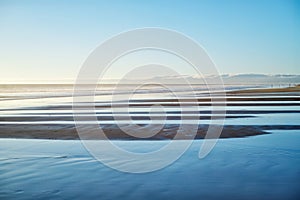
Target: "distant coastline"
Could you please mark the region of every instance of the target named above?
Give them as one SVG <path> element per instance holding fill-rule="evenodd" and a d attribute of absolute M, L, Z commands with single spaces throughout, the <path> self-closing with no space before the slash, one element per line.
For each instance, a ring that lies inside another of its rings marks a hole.
<path fill-rule="evenodd" d="M 166 83 L 177 84 L 179 79 L 183 79 L 187 80 L 191 84 L 205 84 L 204 79 L 213 80 L 217 78 L 221 78 L 225 85 L 273 85 L 275 88 L 281 85 L 286 86 L 292 86 L 300 84 L 300 74 L 256 74 L 242 73 L 240 74 L 222 74 L 218 76 L 214 75 L 198 76 L 187 75 L 175 76 L 158 76 L 150 78 L 142 77 L 134 79 L 122 80 L 125 84 L 139 84 L 143 82 L 158 82 L 162 80 Z M 6 80 L 4 79 L 0 80 L 0 85 L 20 85 L 24 84 L 33 85 L 74 85 L 75 79 L 70 79 L 45 80 Z M 103 79 L 101 83 L 106 84 L 117 84 L 121 79 Z"/>

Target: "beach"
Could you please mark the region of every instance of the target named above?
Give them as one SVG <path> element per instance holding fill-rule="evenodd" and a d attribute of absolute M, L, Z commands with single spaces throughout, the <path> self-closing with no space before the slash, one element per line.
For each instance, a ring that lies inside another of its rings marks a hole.
<path fill-rule="evenodd" d="M 162 96 L 156 99 L 147 97 L 138 98 L 128 101 L 117 101 L 114 105 L 106 100 L 98 101 L 95 104 L 96 111 L 95 115 L 101 128 L 105 133 L 109 139 L 122 140 L 150 140 L 173 139 L 178 129 L 180 124 L 190 124 L 199 123 L 198 129 L 195 139 L 203 139 L 210 124 L 214 125 L 213 120 L 224 119 L 224 125 L 220 138 L 230 138 L 252 136 L 266 134 L 273 130 L 300 130 L 300 123 L 288 123 L 284 120 L 280 123 L 271 124 L 267 122 L 263 124 L 264 118 L 286 116 L 299 116 L 300 112 L 300 86 L 295 87 L 277 88 L 243 89 L 226 92 L 226 110 L 212 111 L 211 106 L 224 106 L 223 99 L 214 98 L 214 102 L 203 94 L 200 93 L 195 105 L 195 99 L 188 99 L 184 93 L 182 99 L 164 97 Z M 0 138 L 55 139 L 80 139 L 77 133 L 73 115 L 70 93 L 64 94 L 55 93 L 55 96 L 36 96 L 32 95 L 15 96 L 11 93 L 9 97 L 2 97 L 1 102 L 29 103 L 41 101 L 40 106 L 35 106 L 9 107 L 0 109 Z M 150 123 L 160 125 L 164 123 L 162 128 L 154 136 L 147 138 L 133 137 L 123 132 L 115 122 L 116 119 L 121 124 L 130 129 L 131 124 L 128 121 L 128 115 L 137 124 L 142 127 Z M 81 113 L 82 124 L 95 123 L 89 121 L 89 116 L 92 114 L 87 111 Z M 166 112 L 152 112 L 148 109 L 157 104 L 166 108 Z M 112 106 L 119 108 L 127 108 L 131 109 L 128 113 L 124 112 L 112 112 Z M 150 118 L 164 115 L 166 121 L 157 120 Z M 156 90 L 150 90 L 149 94 L 145 91 L 145 95 L 155 95 Z M 179 110 L 180 106 L 185 106 L 184 112 Z M 60 100 L 66 101 L 60 104 Z M 189 106 L 194 109 L 188 110 Z M 82 104 L 83 110 L 85 105 Z M 239 121 L 238 125 L 235 121 Z"/>
<path fill-rule="evenodd" d="M 149 1 L 85 1 L 81 0 L 71 1 L 7 1 L 0 1 L 0 53 L 0 200 L 203 200 L 300 200 L 300 22 L 300 1 L 291 0 L 239 1 L 163 1 L 159 0 Z"/>
<path fill-rule="evenodd" d="M 150 88 L 129 101 L 116 101 L 117 108 L 127 108 L 132 120 L 139 128 L 129 123 L 126 112 L 113 112 L 109 99 L 109 89 L 100 92 L 96 98 L 96 122 L 110 141 L 100 140 L 99 145 L 111 142 L 119 147 L 131 152 L 139 153 L 152 152 L 171 143 L 179 145 L 185 140 L 173 140 L 181 124 L 192 125 L 197 122 L 198 130 L 193 142 L 180 158 L 165 168 L 150 173 L 136 174 L 120 172 L 105 165 L 90 154 L 86 147 L 81 140 L 76 129 L 72 111 L 72 88 L 68 86 L 61 87 L 29 86 L 14 86 L 14 92 L 9 88 L 1 94 L 0 137 L 0 199 L 96 199 L 199 199 L 199 197 L 208 199 L 296 199 L 300 196 L 299 189 L 300 139 L 299 135 L 300 125 L 299 86 L 292 88 L 249 88 L 248 86 L 236 89 L 229 88 L 226 94 L 226 110 L 212 110 L 211 103 L 205 91 L 198 87 L 196 108 L 187 91 L 182 90 L 180 97 L 184 111 L 179 109 L 178 99 L 172 98 L 156 88 Z M 203 144 L 207 129 L 211 126 L 220 125 L 219 119 L 224 120 L 223 130 L 215 147 L 205 158 L 199 159 L 199 151 Z M 162 128 L 154 135 L 148 138 L 134 137 L 123 132 L 117 125 L 122 125 L 138 134 L 150 123 L 149 129 L 162 125 L 161 115 L 165 116 Z M 79 113 L 83 120 L 77 123 L 84 127 L 95 122 L 89 121 L 90 111 Z M 124 167 L 129 166 L 132 162 L 111 157 L 108 162 Z M 150 105 L 157 104 L 164 105 L 164 112 L 148 110 Z M 221 109 L 222 103 L 217 99 L 214 106 Z M 88 130 L 91 134 L 97 136 L 97 130 Z M 137 159 L 136 166 L 143 166 Z M 92 143 L 95 137 L 89 137 Z"/>

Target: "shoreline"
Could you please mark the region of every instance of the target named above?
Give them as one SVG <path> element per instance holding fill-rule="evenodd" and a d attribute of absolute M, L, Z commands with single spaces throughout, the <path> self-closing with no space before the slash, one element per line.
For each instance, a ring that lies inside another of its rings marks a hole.
<path fill-rule="evenodd" d="M 282 110 L 278 109 L 272 110 L 268 110 L 260 109 L 261 106 L 267 106 L 276 108 L 276 106 L 300 106 L 300 86 L 285 88 L 272 88 L 254 89 L 226 92 L 228 101 L 233 103 L 227 103 L 227 106 L 245 106 L 241 110 L 228 110 L 226 114 L 234 114 L 236 115 L 214 116 L 214 119 L 218 119 L 225 116 L 225 119 L 250 118 L 254 118 L 261 114 L 270 114 L 270 118 L 274 113 L 300 113 L 300 110 Z M 59 121 L 73 121 L 73 116 L 59 116 L 60 112 L 42 116 L 35 114 L 27 116 L 24 113 L 17 116 L 0 116 L 0 138 L 46 139 L 55 140 L 76 140 L 80 139 L 74 124 L 47 124 L 48 120 Z M 300 125 L 237 125 L 224 125 L 220 138 L 231 138 L 246 137 L 265 134 L 269 134 L 273 130 L 300 130 Z M 171 140 L 177 132 L 179 124 L 165 124 L 161 130 L 154 136 L 147 138 L 137 138 L 126 134 L 115 124 L 100 125 L 107 137 L 113 140 Z M 180 106 L 176 104 L 177 99 L 154 99 L 145 104 L 137 104 L 144 101 L 138 100 L 132 101 L 133 105 L 147 107 L 159 102 L 170 107 Z M 11 109 L 3 109 L 0 111 L 19 111 L 33 110 L 37 111 L 42 110 L 52 110 L 69 109 L 72 107 L 63 105 L 61 106 L 53 106 L 29 108 Z M 208 126 L 207 124 L 202 124 L 198 126 L 197 134 L 194 139 L 204 139 Z M 191 111 L 192 114 L 199 113 L 198 120 L 210 120 L 212 116 L 212 112 L 208 110 L 201 111 L 197 112 Z M 180 120 L 180 116 L 172 116 L 172 114 L 184 114 L 177 111 L 166 112 L 171 115 L 166 117 L 167 120 Z M 207 97 L 198 99 L 198 102 L 206 102 L 200 106 L 212 106 Z M 99 112 L 98 120 L 104 121 L 114 119 L 110 116 L 103 116 Z M 133 120 L 149 120 L 149 116 L 134 116 Z M 36 124 L 16 124 L 21 121 L 34 123 L 40 121 L 46 123 Z M 277 95 L 277 97 L 259 97 L 262 95 L 271 93 Z M 196 117 L 187 115 L 184 119 L 197 119 Z M 258 108 L 254 110 L 248 110 L 245 108 L 255 106 Z M 250 96 L 243 98 L 239 96 L 245 94 Z M 191 101 L 187 97 L 183 102 L 187 102 Z M 108 108 L 105 104 L 99 108 Z M 206 116 L 200 116 L 204 113 L 209 114 Z M 140 114 L 147 114 L 147 112 L 140 112 Z M 12 122 L 12 124 L 5 124 L 5 122 Z M 136 133 L 143 130 L 136 129 Z M 128 103 L 123 105 L 128 107 Z M 95 132 L 95 130 L 91 130 L 91 133 Z M 97 138 L 92 136 L 90 139 Z M 252 103 L 246 103 L 250 100 Z M 190 106 L 189 103 L 184 106 Z M 130 128 L 129 124 L 126 128 Z M 235 101 L 242 101 L 242 103 Z M 189 112 L 183 113 L 188 114 Z"/>

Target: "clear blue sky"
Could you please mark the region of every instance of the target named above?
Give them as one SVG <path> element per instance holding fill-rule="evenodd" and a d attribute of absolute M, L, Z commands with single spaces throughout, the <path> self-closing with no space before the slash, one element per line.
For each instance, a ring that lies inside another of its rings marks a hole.
<path fill-rule="evenodd" d="M 159 27 L 177 30 L 195 39 L 205 48 L 217 65 L 220 73 L 237 73 L 300 74 L 300 1 L 278 0 L 251 0 L 247 1 L 195 0 L 179 0 L 126 1 L 118 0 L 96 1 L 63 1 L 59 0 L 45 1 L 28 1 L 0 0 L 0 80 L 41 80 L 74 79 L 81 65 L 90 52 L 103 41 L 120 32 L 136 28 L 149 27 Z"/>

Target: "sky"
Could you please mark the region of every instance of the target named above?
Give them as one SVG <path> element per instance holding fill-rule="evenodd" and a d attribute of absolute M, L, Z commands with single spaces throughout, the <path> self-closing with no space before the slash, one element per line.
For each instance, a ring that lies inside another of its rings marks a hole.
<path fill-rule="evenodd" d="M 22 1 L 6 0 L 0 0 L 0 80 L 5 81 L 28 80 L 71 80 L 75 79 L 83 63 L 90 53 L 104 41 L 119 33 L 133 29 L 147 27 L 157 27 L 171 29 L 182 33 L 192 38 L 203 46 L 216 65 L 221 74 L 254 73 L 277 74 L 300 74 L 300 1 L 282 0 L 222 0 L 160 0 L 144 1 L 132 0 L 80 1 L 48 0 L 40 1 L 26 0 Z M 115 78 L 121 70 L 111 70 L 110 77 Z M 178 66 L 182 73 L 189 74 L 188 67 Z"/>

